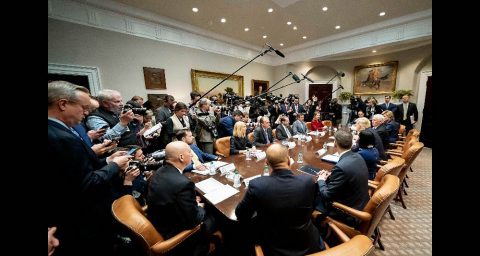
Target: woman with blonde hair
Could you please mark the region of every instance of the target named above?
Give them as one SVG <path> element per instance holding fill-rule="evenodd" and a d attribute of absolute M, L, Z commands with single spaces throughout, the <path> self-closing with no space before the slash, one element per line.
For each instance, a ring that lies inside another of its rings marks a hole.
<path fill-rule="evenodd" d="M 234 126 L 233 135 L 230 140 L 230 154 L 232 155 L 246 152 L 246 148 L 248 147 L 252 147 L 252 145 L 248 139 L 246 135 L 246 132 L 247 128 L 245 123 L 241 121 L 237 121 Z"/>

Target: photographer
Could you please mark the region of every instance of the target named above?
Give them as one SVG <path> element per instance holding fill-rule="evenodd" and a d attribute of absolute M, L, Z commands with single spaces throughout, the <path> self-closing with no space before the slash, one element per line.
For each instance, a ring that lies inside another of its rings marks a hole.
<path fill-rule="evenodd" d="M 239 121 L 243 118 L 243 114 L 241 111 L 237 110 L 233 111 L 232 115 L 221 118 L 220 122 L 218 126 L 218 134 L 219 138 L 233 135 L 233 130 L 235 123 Z"/>
<path fill-rule="evenodd" d="M 106 127 L 106 132 L 102 139 L 107 139 L 112 140 L 120 138 L 118 146 L 134 144 L 136 143 L 136 134 L 131 132 L 128 127 L 128 125 L 134 118 L 134 114 L 132 110 L 122 111 L 124 106 L 121 94 L 117 91 L 108 89 L 104 89 L 98 93 L 99 108 L 88 116 L 86 124 L 90 130 L 98 130 Z"/>
<path fill-rule="evenodd" d="M 196 114 L 197 116 L 196 138 L 197 143 L 201 150 L 209 154 L 213 154 L 214 150 L 213 144 L 218 135 L 216 128 L 218 122 L 220 118 L 220 109 L 215 109 L 215 114 L 209 111 L 211 103 L 208 99 L 203 98 L 199 100 L 198 107 L 199 108 Z"/>
<path fill-rule="evenodd" d="M 333 125 L 333 126 L 337 126 L 337 124 L 341 122 L 342 116 L 342 108 L 340 104 L 339 105 L 336 98 L 333 98 L 327 107 L 326 112 L 328 112 L 328 117 L 324 119 L 331 120 Z"/>
<path fill-rule="evenodd" d="M 348 123 L 354 123 L 354 122 L 359 116 L 359 111 L 360 111 L 364 114 L 366 110 L 366 106 L 359 96 L 351 96 L 350 100 L 350 104 L 347 107 L 352 111 L 350 111 Z"/>

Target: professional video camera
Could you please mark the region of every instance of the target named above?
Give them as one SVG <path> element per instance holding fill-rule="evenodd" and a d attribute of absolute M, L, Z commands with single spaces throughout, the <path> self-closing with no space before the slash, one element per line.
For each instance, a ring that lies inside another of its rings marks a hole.
<path fill-rule="evenodd" d="M 288 102 L 291 104 L 293 103 L 295 99 L 298 99 L 298 97 L 292 94 L 289 94 L 287 97 Z"/>
<path fill-rule="evenodd" d="M 227 101 L 232 102 L 240 99 L 242 98 L 234 93 L 226 93 L 223 95 L 223 99 L 225 100 L 229 100 Z"/>
<path fill-rule="evenodd" d="M 271 102 L 272 102 L 272 103 L 276 101 L 280 102 L 282 99 L 283 98 L 274 95 L 270 93 L 266 95 L 266 99 Z"/>
<path fill-rule="evenodd" d="M 142 107 L 135 107 L 132 105 L 127 103 L 123 106 L 122 113 L 125 113 L 129 111 L 130 109 L 135 114 L 144 115 L 146 113 L 147 109 Z"/>
<path fill-rule="evenodd" d="M 130 161 L 129 163 L 129 167 L 133 169 L 138 168 L 140 171 L 142 173 L 149 170 L 155 170 L 162 166 L 163 164 L 163 160 L 158 161 L 154 161 L 153 158 L 145 158 L 145 159 L 141 161 L 135 160 Z"/>

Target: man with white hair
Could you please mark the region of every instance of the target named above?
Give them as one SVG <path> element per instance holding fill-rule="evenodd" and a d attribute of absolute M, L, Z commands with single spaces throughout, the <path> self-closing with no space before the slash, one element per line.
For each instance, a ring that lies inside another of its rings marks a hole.
<path fill-rule="evenodd" d="M 372 118 L 372 128 L 377 132 L 380 137 L 381 138 L 384 149 L 388 149 L 389 147 L 389 135 L 387 129 L 386 124 L 384 124 L 385 119 L 383 115 L 381 114 L 375 114 Z"/>
<path fill-rule="evenodd" d="M 370 120 L 369 120 L 365 117 L 360 117 L 362 118 L 357 118 L 356 121 L 355 125 L 357 133 L 359 133 L 364 130 L 370 130 L 374 134 L 375 140 L 375 147 L 378 150 L 380 159 L 385 160 L 389 159 L 388 158 L 386 154 L 383 146 L 383 142 L 381 138 L 375 129 L 369 128 L 371 127 Z M 357 152 L 359 149 L 358 140 L 355 145 L 352 146 L 352 151 Z"/>

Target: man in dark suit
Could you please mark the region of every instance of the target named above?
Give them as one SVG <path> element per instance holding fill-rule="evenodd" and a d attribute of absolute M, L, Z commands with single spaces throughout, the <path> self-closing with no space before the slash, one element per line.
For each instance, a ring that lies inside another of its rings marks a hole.
<path fill-rule="evenodd" d="M 147 203 L 149 208 L 148 211 L 148 217 L 159 233 L 167 239 L 185 230 L 193 228 L 204 221 L 206 233 L 212 234 L 214 229 L 214 223 L 213 218 L 207 216 L 199 197 L 195 193 L 195 184 L 183 175 L 183 169 L 191 163 L 192 159 L 192 152 L 189 146 L 185 142 L 179 141 L 168 143 L 165 149 L 165 161 L 163 166 L 157 170 L 152 177 L 148 189 Z M 205 255 L 208 251 L 208 243 L 205 236 L 201 233 L 197 233 L 195 238 L 191 238 L 183 243 L 180 247 L 175 249 L 174 255 Z"/>
<path fill-rule="evenodd" d="M 407 94 L 402 96 L 402 103 L 397 106 L 397 114 L 395 115 L 399 123 L 405 125 L 406 129 L 405 130 L 408 134 L 409 130 L 413 129 L 413 125 L 418 121 L 418 111 L 416 105 L 417 104 L 411 103 L 409 101 L 409 95 Z M 411 116 L 413 116 L 413 120 L 412 121 Z"/>
<path fill-rule="evenodd" d="M 276 131 L 276 138 L 279 140 L 286 140 L 292 137 L 293 135 L 293 131 L 289 124 L 289 118 L 285 116 L 283 116 L 280 118 L 281 124 L 277 126 Z"/>
<path fill-rule="evenodd" d="M 343 130 L 339 130 L 334 134 L 335 140 L 334 144 L 340 156 L 339 160 L 330 172 L 326 171 L 322 171 L 319 176 L 317 181 L 320 193 L 319 199 L 317 203 L 316 208 L 324 214 L 349 225 L 355 226 L 355 220 L 351 217 L 335 209 L 331 205 L 332 202 L 338 202 L 361 211 L 369 200 L 368 189 L 368 169 L 364 160 L 359 154 L 351 151 L 352 141 L 352 135 L 348 132 Z"/>
<path fill-rule="evenodd" d="M 88 145 L 83 141 L 72 127 L 80 123 L 88 112 L 90 105 L 89 91 L 84 87 L 61 81 L 48 82 L 48 137 L 47 170 L 47 195 L 68 195 L 68 200 L 55 196 L 50 196 L 48 203 L 47 221 L 49 227 L 57 227 L 56 235 L 60 242 L 60 246 L 56 250 L 55 255 L 113 255 L 113 236 L 111 206 L 113 199 L 111 182 L 121 169 L 126 169 L 130 156 L 119 156 L 127 152 L 119 152 L 104 160 L 99 159 Z"/>
<path fill-rule="evenodd" d="M 235 213 L 240 223 L 250 223 L 255 213 L 256 230 L 252 230 L 251 234 L 258 232 L 259 236 L 259 242 L 266 255 L 302 255 L 314 253 L 325 248 L 317 229 L 311 221 L 311 215 L 314 209 L 314 203 L 317 192 L 316 185 L 308 175 L 294 175 L 289 168 L 289 161 L 288 148 L 278 144 L 273 144 L 266 150 L 267 162 L 273 169 L 271 176 L 264 176 L 251 180 L 244 197 L 236 208 Z"/>
<path fill-rule="evenodd" d="M 207 170 L 203 163 L 221 159 L 220 157 L 215 155 L 203 152 L 197 145 L 192 142 L 194 142 L 194 138 L 190 130 L 181 130 L 176 133 L 176 138 L 178 141 L 182 141 L 188 144 L 192 151 L 192 163 L 188 165 L 188 166 L 184 168 L 184 172 L 188 172 L 194 169 L 202 171 Z"/>
<path fill-rule="evenodd" d="M 260 120 L 260 126 L 255 129 L 254 132 L 254 138 L 253 145 L 256 146 L 264 146 L 273 143 L 273 139 L 272 130 L 270 127 L 270 122 L 268 118 L 268 117 L 263 116 Z"/>
<path fill-rule="evenodd" d="M 372 119 L 372 129 L 374 129 L 380 137 L 383 145 L 383 149 L 385 150 L 389 148 L 389 133 L 388 133 L 386 124 L 384 123 L 385 119 L 383 115 L 381 114 L 375 114 Z"/>
<path fill-rule="evenodd" d="M 391 99 L 391 97 L 390 95 L 386 95 L 384 99 L 385 102 L 379 105 L 382 110 L 382 112 L 386 110 L 389 110 L 393 112 L 394 113 L 396 112 L 397 106 L 396 104 L 390 103 Z"/>

